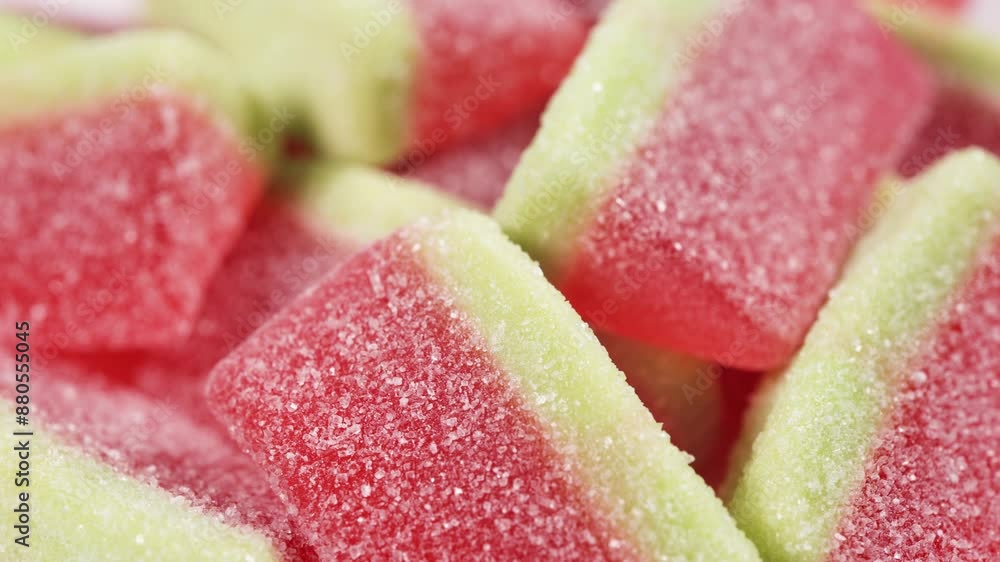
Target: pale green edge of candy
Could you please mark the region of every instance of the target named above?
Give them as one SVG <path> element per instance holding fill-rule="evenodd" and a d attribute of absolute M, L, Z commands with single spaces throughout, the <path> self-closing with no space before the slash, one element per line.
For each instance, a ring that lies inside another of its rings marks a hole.
<path fill-rule="evenodd" d="M 225 119 L 233 133 L 243 137 L 253 134 L 257 117 L 252 97 L 232 70 L 232 63 L 220 52 L 195 37 L 179 32 L 155 31 L 139 31 L 85 40 L 73 46 L 6 66 L 0 76 L 0 123 L 101 100 L 109 101 L 118 112 L 125 112 L 142 97 L 147 97 L 152 90 L 165 87 L 184 93 Z"/>
<path fill-rule="evenodd" d="M 540 130 L 521 158 L 493 215 L 512 239 L 540 261 L 548 273 L 557 277 L 575 246 L 575 238 L 586 228 L 602 199 L 613 186 L 611 179 L 635 148 L 681 78 L 691 50 L 700 48 L 694 40 L 698 32 L 709 33 L 711 15 L 720 13 L 721 0 L 619 0 L 612 4 L 594 31 L 572 69 L 543 114 Z"/>
<path fill-rule="evenodd" d="M 24 17 L 5 14 L 0 14 L 0 64 L 15 63 L 26 58 L 59 50 L 81 40 L 82 36 L 78 34 L 51 24 L 43 27 L 36 26 Z"/>
<path fill-rule="evenodd" d="M 976 148 L 951 154 L 900 191 L 883 218 L 861 244 L 797 356 L 774 391 L 773 405 L 740 477 L 730 506 L 734 515 L 767 560 L 804 562 L 823 560 L 846 502 L 859 483 L 868 452 L 890 405 L 892 389 L 902 375 L 899 368 L 917 348 L 955 290 L 964 283 L 982 248 L 995 233 L 1000 203 L 1000 161 Z"/>
<path fill-rule="evenodd" d="M 676 448 L 635 395 L 587 325 L 543 275 L 540 267 L 504 236 L 496 224 L 478 213 L 459 210 L 436 222 L 423 222 L 408 232 L 430 270 L 452 294 L 523 399 L 547 429 L 558 452 L 575 464 L 583 481 L 597 494 L 595 499 L 608 520 L 631 539 L 645 559 L 759 561 L 755 548 L 739 530 L 717 497 L 688 464 L 689 456 Z"/>
<path fill-rule="evenodd" d="M 372 168 L 356 165 L 321 163 L 290 171 L 289 176 L 294 187 L 288 194 L 305 213 L 337 234 L 342 234 L 362 244 L 370 243 L 422 218 L 436 215 L 445 211 L 466 207 L 465 203 L 418 181 L 410 180 Z"/>
<path fill-rule="evenodd" d="M 8 450 L 0 464 L 5 476 L 0 482 L 0 491 L 5 499 L 2 520 L 5 540 L 0 545 L 0 559 L 24 562 L 63 562 L 71 560 L 98 560 L 110 562 L 155 562 L 164 560 L 203 561 L 277 562 L 281 557 L 266 537 L 248 528 L 235 527 L 197 509 L 186 500 L 118 473 L 109 467 L 71 448 L 57 443 L 43 432 L 36 430 L 30 438 L 30 487 L 15 487 L 16 460 L 14 451 Z M 12 542 L 19 534 L 14 530 L 18 493 L 29 492 L 30 516 L 29 549 Z M 6 404 L 0 410 L 4 418 L 13 420 L 13 413 Z"/>
<path fill-rule="evenodd" d="M 995 95 L 1000 94 L 1000 42 L 990 36 L 964 26 L 959 21 L 923 13 L 908 13 L 903 11 L 902 7 L 889 5 L 879 1 L 873 1 L 869 3 L 870 10 L 879 18 L 882 29 L 891 32 L 922 56 L 944 77 L 964 83 L 976 90 Z"/>
<path fill-rule="evenodd" d="M 308 135 L 324 154 L 367 163 L 385 163 L 400 154 L 408 133 L 410 95 L 419 44 L 416 26 L 404 0 L 290 0 L 282 2 L 251 1 L 231 3 L 196 0 L 154 0 L 149 3 L 150 20 L 156 23 L 184 27 L 207 37 L 231 54 L 271 109 L 294 113 L 297 126 Z"/>

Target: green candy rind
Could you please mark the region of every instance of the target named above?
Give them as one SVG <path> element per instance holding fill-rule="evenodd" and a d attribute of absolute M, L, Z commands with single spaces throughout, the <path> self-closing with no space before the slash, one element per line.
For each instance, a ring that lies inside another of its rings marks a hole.
<path fill-rule="evenodd" d="M 282 2 L 209 2 L 202 0 L 155 0 L 150 3 L 150 18 L 153 22 L 186 28 L 205 36 L 230 53 L 270 108 L 288 110 L 297 117 L 296 122 L 324 154 L 369 163 L 384 163 L 400 153 L 406 140 L 412 75 L 418 52 L 417 30 L 403 0 L 290 0 Z"/>
<path fill-rule="evenodd" d="M 245 137 L 255 133 L 257 117 L 252 97 L 232 70 L 232 64 L 225 55 L 200 40 L 185 33 L 162 31 L 141 31 L 81 41 L 77 45 L 6 66 L 0 76 L 0 123 L 15 121 L 99 100 L 108 101 L 118 112 L 126 112 L 136 102 L 149 96 L 152 90 L 162 88 L 182 92 L 222 117 L 233 132 Z"/>
<path fill-rule="evenodd" d="M 22 17 L 0 14 L 0 64 L 15 63 L 26 58 L 57 51 L 73 44 L 81 39 L 80 35 L 64 29 L 51 25 L 39 28 Z"/>
<path fill-rule="evenodd" d="M 336 233 L 364 244 L 374 241 L 424 217 L 435 216 L 445 211 L 463 208 L 466 204 L 418 181 L 405 179 L 376 169 L 357 165 L 333 164 L 318 164 L 295 170 L 289 174 L 296 189 L 289 193 L 300 208 Z"/>
<path fill-rule="evenodd" d="M 417 245 L 428 270 L 446 287 L 522 398 L 550 435 L 552 443 L 586 484 L 606 517 L 637 546 L 643 559 L 759 561 L 755 548 L 737 528 L 720 501 L 689 465 L 690 457 L 676 448 L 635 395 L 587 325 L 543 275 L 540 267 L 505 237 L 495 223 L 476 213 L 458 210 L 439 221 L 421 223 L 407 234 Z"/>
<path fill-rule="evenodd" d="M 995 234 L 1000 213 L 1000 161 L 980 149 L 969 149 L 946 157 L 901 192 L 884 217 L 861 244 L 807 338 L 804 346 L 774 391 L 773 404 L 737 484 L 731 504 L 733 514 L 767 560 L 804 562 L 821 561 L 829 549 L 842 507 L 859 484 L 867 454 L 891 404 L 892 390 L 904 374 L 899 369 L 927 336 L 951 295 L 965 282 L 982 249 Z"/>
<path fill-rule="evenodd" d="M 493 215 L 512 239 L 540 261 L 550 275 L 557 275 L 575 244 L 576 237 L 586 228 L 602 199 L 612 187 L 613 176 L 641 140 L 647 129 L 679 82 L 697 44 L 692 40 L 698 30 L 722 5 L 721 0 L 619 0 L 612 5 L 588 40 L 586 47 L 547 108 L 539 132 L 520 160 Z"/>
<path fill-rule="evenodd" d="M 901 8 L 874 1 L 869 7 L 879 19 L 881 26 L 891 32 L 917 52 L 942 76 L 963 83 L 976 90 L 996 94 L 1000 93 L 1000 42 L 987 35 L 968 28 L 957 21 L 922 13 L 901 13 Z"/>
<path fill-rule="evenodd" d="M 64 562 L 70 560 L 98 560 L 110 562 L 156 562 L 167 560 L 194 562 L 234 561 L 279 562 L 280 556 L 266 537 L 248 528 L 235 527 L 195 507 L 187 500 L 118 473 L 107 466 L 71 448 L 57 443 L 43 432 L 36 430 L 30 440 L 30 487 L 15 487 L 16 460 L 14 453 L 3 455 L 0 466 L 7 476 L 0 481 L 0 493 L 13 502 L 21 492 L 29 492 L 30 514 L 29 549 L 13 543 L 17 514 L 13 512 L 14 505 L 5 506 L 1 520 L 5 530 L 5 540 L 0 546 L 0 559 L 27 562 Z M 13 412 L 4 406 L 0 411 L 6 419 L 13 419 Z"/>

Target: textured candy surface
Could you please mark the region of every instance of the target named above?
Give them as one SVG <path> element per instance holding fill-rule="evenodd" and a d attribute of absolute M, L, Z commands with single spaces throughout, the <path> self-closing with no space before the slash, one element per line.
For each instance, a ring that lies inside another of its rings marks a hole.
<path fill-rule="evenodd" d="M 826 0 L 766 1 L 741 11 L 699 55 L 632 159 L 621 169 L 560 279 L 565 293 L 586 318 L 614 302 L 616 313 L 607 315 L 609 330 L 685 353 L 743 368 L 768 369 L 785 363 L 801 342 L 851 246 L 849 230 L 867 203 L 879 174 L 893 165 L 924 116 L 930 92 L 925 75 L 902 49 L 890 43 L 864 13 L 849 3 Z"/>
<path fill-rule="evenodd" d="M 957 515 L 971 491 L 963 488 L 966 481 L 982 494 L 996 494 L 995 483 L 978 475 L 996 460 L 968 460 L 968 480 L 948 478 L 962 462 L 959 457 L 930 456 L 921 462 L 940 463 L 933 471 L 938 488 L 926 501 L 902 503 L 914 493 L 903 488 L 925 476 L 914 471 L 912 455 L 923 448 L 939 446 L 964 456 L 974 450 L 989 458 L 996 427 L 981 425 L 995 418 L 995 384 L 989 339 L 995 337 L 992 328 L 981 338 L 974 337 L 981 323 L 993 316 L 986 298 L 982 315 L 973 314 L 957 300 L 996 233 L 996 220 L 1000 212 L 1000 162 L 981 150 L 966 150 L 947 157 L 900 191 L 876 227 L 861 244 L 807 338 L 806 345 L 770 393 L 763 423 L 750 423 L 760 429 L 745 466 L 735 468 L 739 476 L 731 505 L 735 518 L 770 561 L 823 561 L 838 542 L 846 542 L 848 524 L 879 533 L 851 537 L 851 547 L 872 553 L 890 544 L 917 553 L 927 537 L 917 521 L 898 516 L 913 509 L 927 517 L 928 529 L 945 531 L 941 517 L 951 518 L 958 538 L 996 515 Z M 948 348 L 965 337 L 948 324 L 948 306 L 954 306 L 969 333 L 975 352 L 957 347 L 945 357 Z M 857 517 L 843 516 L 866 477 L 871 483 L 857 502 L 875 501 Z M 948 391 L 920 413 L 914 411 L 937 385 L 948 385 Z M 948 373 L 966 361 L 984 361 L 981 369 L 949 378 Z M 873 508 L 881 519 L 883 506 L 887 522 L 866 521 Z M 941 442 L 943 434 L 963 436 L 961 443 Z M 934 342 L 934 329 L 941 321 L 945 327 Z M 981 275 L 988 275 L 996 263 L 988 261 Z M 950 398 L 964 402 L 965 408 L 945 403 Z M 931 370 L 945 379 L 930 383 Z M 878 501 L 879 490 L 893 490 Z M 970 400 L 978 387 L 985 393 Z M 889 449 L 878 453 L 880 442 Z M 853 550 L 839 554 L 849 558 Z M 951 515 L 949 501 L 957 511 Z"/>
<path fill-rule="evenodd" d="M 421 53 L 415 78 L 412 126 L 413 141 L 420 143 L 433 142 L 439 147 L 470 136 L 481 135 L 539 106 L 556 88 L 569 69 L 585 40 L 588 26 L 585 20 L 573 13 L 561 16 L 559 0 L 481 0 L 471 3 L 466 0 L 408 0 L 421 42 Z"/>
<path fill-rule="evenodd" d="M 156 347 L 177 343 L 189 333 L 206 285 L 229 245 L 235 240 L 261 187 L 261 172 L 238 151 L 235 136 L 183 96 L 155 88 L 141 97 L 101 101 L 0 128 L 0 173 L 4 178 L 0 217 L 4 242 L 0 257 L 5 264 L 0 279 L 4 294 L 3 316 L 30 320 L 43 331 L 39 334 L 60 349 L 111 349 Z"/>
<path fill-rule="evenodd" d="M 661 555 L 695 556 L 705 552 L 725 552 L 732 559 L 757 559 L 752 548 L 732 526 L 723 510 L 639 403 L 580 320 L 530 263 L 484 220 L 462 213 L 435 226 L 423 225 L 402 231 L 357 255 L 259 331 L 215 369 L 209 387 L 213 406 L 271 475 L 306 525 L 321 555 L 385 556 L 389 548 L 416 556 L 488 558 L 631 559 L 649 548 Z"/>
<path fill-rule="evenodd" d="M 31 489 L 32 508 L 31 548 L 27 549 L 7 542 L 0 546 L 0 554 L 4 559 L 28 562 L 63 562 L 69 560 L 98 560 L 112 562 L 155 562 L 163 560 L 189 560 L 193 561 L 238 560 L 276 561 L 280 558 L 267 539 L 248 528 L 236 528 L 215 517 L 204 513 L 184 499 L 121 474 L 69 447 L 62 446 L 37 430 L 31 444 L 34 477 Z M 12 498 L 20 491 L 5 479 L 0 488 Z M 13 527 L 15 513 L 6 509 L 3 518 L 5 526 Z M 3 468 L 13 474 L 12 454 L 2 461 Z"/>
<path fill-rule="evenodd" d="M 842 518 L 829 559 L 836 562 L 886 560 L 962 560 L 987 562 L 1000 559 L 1000 424 L 1000 239 L 950 306 L 942 321 L 927 338 L 924 351 L 895 377 L 902 382 L 895 391 L 891 414 L 866 462 L 864 481 Z"/>
<path fill-rule="evenodd" d="M 491 209 L 502 194 L 505 186 L 518 162 L 522 153 L 531 141 L 538 127 L 539 115 L 530 115 L 482 138 L 471 140 L 451 146 L 440 152 L 436 152 L 426 157 L 420 152 L 409 152 L 393 169 L 397 174 L 429 183 L 448 193 L 486 209 Z"/>
<path fill-rule="evenodd" d="M 281 501 L 270 489 L 263 473 L 226 434 L 223 426 L 202 420 L 202 405 L 193 407 L 169 397 L 156 398 L 122 387 L 103 383 L 108 377 L 88 365 L 71 361 L 57 362 L 35 373 L 46 381 L 33 396 L 34 412 L 45 434 L 87 456 L 100 461 L 119 475 L 134 479 L 139 483 L 162 489 L 192 509 L 235 528 L 247 528 L 274 541 L 276 547 L 294 560 L 312 559 L 315 555 L 292 533 L 292 524 Z M 98 497 L 90 499 L 95 510 L 106 509 Z M 68 525 L 87 524 L 87 519 L 67 519 Z M 201 384 L 198 380 L 177 380 L 175 384 Z"/>
<path fill-rule="evenodd" d="M 274 340 L 254 338 L 238 351 L 238 358 L 225 360 L 213 380 L 211 395 L 221 416 L 237 423 L 237 436 L 253 450 L 257 461 L 269 470 L 313 536 L 321 553 L 334 559 L 341 553 L 354 558 L 386 556 L 388 548 L 425 555 L 529 559 L 541 557 L 607 559 L 610 537 L 575 483 L 555 470 L 543 469 L 557 462 L 539 428 L 507 386 L 492 359 L 457 319 L 459 314 L 413 258 L 385 243 L 341 266 L 336 279 L 324 284 L 266 329 L 281 336 Z"/>

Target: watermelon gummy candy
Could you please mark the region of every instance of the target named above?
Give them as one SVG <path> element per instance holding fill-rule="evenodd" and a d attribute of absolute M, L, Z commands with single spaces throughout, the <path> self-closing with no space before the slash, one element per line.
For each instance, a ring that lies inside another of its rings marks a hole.
<path fill-rule="evenodd" d="M 322 2 L 299 0 L 280 3 L 252 2 L 217 9 L 217 5 L 199 0 L 161 0 L 149 3 L 151 21 L 186 27 L 204 34 L 234 54 L 273 107 L 286 107 L 302 118 L 302 132 L 314 142 L 321 153 L 372 163 L 390 162 L 410 149 L 433 153 L 450 143 L 484 133 L 540 106 L 555 89 L 584 42 L 589 24 L 581 17 L 566 17 L 555 23 L 546 17 L 560 0 L 333 0 Z"/>
<path fill-rule="evenodd" d="M 252 103 L 221 56 L 202 43 L 175 33 L 147 32 L 84 41 L 56 52 L 5 66 L 0 82 L 0 174 L 4 178 L 0 203 L 0 262 L 0 319 L 30 320 L 45 341 L 38 346 L 79 351 L 165 347 L 183 341 L 190 331 L 206 284 L 242 228 L 261 189 L 263 175 L 254 153 L 243 150 L 254 119 Z"/>
<path fill-rule="evenodd" d="M 166 398 L 192 406 L 204 402 L 201 389 L 210 369 L 271 317 L 322 276 L 369 243 L 412 221 L 449 209 L 460 208 L 461 204 L 424 185 L 360 166 L 318 163 L 291 170 L 281 181 L 291 186 L 265 199 L 252 216 L 247 227 L 206 288 L 204 303 L 188 341 L 172 349 L 131 355 L 106 354 L 88 361 L 112 379 L 134 386 L 155 397 Z M 203 419 L 212 419 L 206 410 Z"/>
<path fill-rule="evenodd" d="M 540 131 L 522 159 L 494 213 L 506 231 L 532 254 L 585 318 L 606 314 L 606 330 L 671 350 L 743 369 L 765 369 L 784 364 L 798 347 L 851 247 L 848 231 L 870 198 L 879 175 L 893 164 L 925 115 L 930 95 L 926 73 L 909 54 L 889 40 L 856 4 L 839 0 L 765 0 L 748 3 L 623 0 L 610 6 L 573 70 L 547 108 Z"/>
<path fill-rule="evenodd" d="M 729 560 L 757 560 L 755 550 L 735 528 L 726 512 L 636 398 L 591 332 L 531 262 L 482 217 L 461 210 L 434 222 L 424 221 L 395 233 L 356 255 L 271 320 L 217 366 L 209 381 L 210 404 L 269 475 L 322 557 L 377 558 L 387 556 L 436 559 L 635 559 L 719 557 Z"/>
<path fill-rule="evenodd" d="M 930 63 L 937 73 L 941 85 L 934 101 L 930 118 L 912 141 L 898 166 L 898 172 L 908 178 L 916 175 L 943 156 L 958 149 L 977 146 L 1000 155 L 1000 42 L 993 38 L 976 32 L 956 22 L 940 18 L 914 15 L 892 26 L 892 30 Z M 877 12 L 886 24 L 893 22 L 891 11 L 881 10 Z"/>
<path fill-rule="evenodd" d="M 99 372 L 63 361 L 56 368 L 32 371 L 45 382 L 32 393 L 32 427 L 15 426 L 14 431 L 30 430 L 33 434 L 24 438 L 30 450 L 30 485 L 16 488 L 14 479 L 3 479 L 0 489 L 14 499 L 19 492 L 29 491 L 30 519 L 29 548 L 7 541 L 0 545 L 0 559 L 57 562 L 69 560 L 97 560 L 115 562 L 171 560 L 199 561 L 236 560 L 303 562 L 317 559 L 314 551 L 296 535 L 283 503 L 269 488 L 263 473 L 217 425 L 207 425 L 184 405 L 97 383 Z M 17 472 L 15 455 L 5 455 L 0 465 L 11 474 Z M 7 509 L 2 520 L 8 529 L 15 525 L 19 514 Z M 15 419 L 6 397 L 0 409 L 6 419 Z M 4 360 L 5 370 L 13 371 L 13 363 Z"/>
<path fill-rule="evenodd" d="M 996 560 L 1000 557 L 1000 459 L 995 452 L 1000 439 L 1000 217 L 1000 161 L 982 150 L 968 149 L 946 157 L 903 189 L 878 225 L 861 244 L 807 338 L 805 346 L 771 392 L 758 435 L 739 474 L 730 507 L 742 528 L 756 541 L 766 559 L 775 561 Z"/>
<path fill-rule="evenodd" d="M 87 559 L 114 560 L 242 560 L 245 555 L 257 560 L 313 560 L 316 554 L 299 540 L 285 514 L 285 507 L 270 490 L 261 472 L 212 419 L 200 390 L 209 369 L 256 328 L 311 283 L 374 237 L 389 232 L 405 222 L 437 210 L 459 206 L 423 186 L 361 167 L 318 165 L 298 174 L 302 189 L 297 201 L 268 197 L 252 216 L 247 227 L 206 290 L 205 302 L 189 340 L 174 351 L 54 357 L 36 370 L 46 382 L 32 398 L 44 420 L 45 446 L 39 462 L 58 464 L 60 470 L 46 470 L 41 477 L 53 476 L 52 498 L 71 492 L 70 512 L 54 520 L 44 517 L 37 524 L 46 528 L 36 539 L 43 560 Z M 117 514 L 124 523 L 102 527 L 103 515 L 117 501 L 151 503 L 154 516 L 164 518 L 162 529 L 155 518 L 133 514 L 143 503 Z M 338 202 L 342 200 L 368 200 L 372 209 L 364 231 L 334 213 L 347 213 Z M 106 502 L 100 495 L 82 498 L 74 483 L 98 478 L 115 482 Z M 83 533 L 91 533 L 82 555 L 72 549 Z M 163 513 L 163 500 L 178 504 L 178 497 L 184 499 L 180 508 Z M 206 529 L 193 540 L 180 534 L 191 527 Z M 218 550 L 203 547 L 202 540 L 218 540 Z"/>

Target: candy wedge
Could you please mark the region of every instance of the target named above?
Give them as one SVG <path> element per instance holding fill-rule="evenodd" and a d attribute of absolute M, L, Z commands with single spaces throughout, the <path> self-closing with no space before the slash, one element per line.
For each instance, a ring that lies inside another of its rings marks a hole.
<path fill-rule="evenodd" d="M 36 384 L 32 399 L 30 427 L 16 426 L 22 448 L 28 451 L 27 477 L 19 483 L 5 478 L 0 488 L 12 498 L 27 492 L 28 526 L 23 544 L 9 540 L 0 545 L 0 555 L 4 560 L 59 562 L 70 560 L 96 560 L 120 562 L 168 560 L 205 561 L 219 560 L 298 561 L 317 560 L 314 552 L 297 539 L 282 502 L 269 489 L 262 473 L 217 426 L 208 426 L 189 416 L 182 405 L 94 383 L 99 374 L 85 368 L 76 372 L 50 369 L 33 371 L 45 384 Z M 4 509 L 3 524 L 9 529 L 25 522 L 19 513 Z M 0 463 L 11 475 L 18 471 L 16 455 L 7 455 Z M 5 397 L 2 409 L 5 419 L 14 420 L 13 404 Z M 14 363 L 2 362 L 12 370 Z"/>
<path fill-rule="evenodd" d="M 757 560 L 753 547 L 736 531 L 724 509 L 645 410 L 588 329 L 527 257 L 510 244 L 489 220 L 465 211 L 404 229 L 357 255 L 268 323 L 214 369 L 209 385 L 210 403 L 293 506 L 322 558 L 345 552 L 354 557 L 375 558 L 392 554 L 414 558 L 573 559 L 639 559 L 716 557 L 729 560 Z"/>
<path fill-rule="evenodd" d="M 319 163 L 298 168 L 281 179 L 288 187 L 264 199 L 249 221 L 247 227 L 207 287 L 204 302 L 189 339 L 169 350 L 143 353 L 90 355 L 85 362 L 116 382 L 137 388 L 149 395 L 184 404 L 189 411 L 201 410 L 203 420 L 212 420 L 204 406 L 202 387 L 210 369 L 271 317 L 327 273 L 368 244 L 421 217 L 432 216 L 447 209 L 462 208 L 462 204 L 422 184 L 361 166 Z M 50 359 L 43 351 L 40 360 Z"/>
<path fill-rule="evenodd" d="M 198 40 L 175 33 L 147 32 L 82 41 L 57 52 L 6 66 L 0 76 L 0 176 L 4 177 L 0 202 L 0 235 L 4 240 L 0 254 L 0 318 L 28 320 L 38 328 L 38 341 L 58 349 L 93 350 L 151 348 L 172 345 L 188 337 L 206 285 L 243 226 L 262 186 L 262 163 L 248 141 L 255 119 L 252 102 L 223 56 Z"/>
<path fill-rule="evenodd" d="M 194 29 L 231 51 L 273 107 L 284 107 L 303 118 L 299 122 L 321 153 L 368 162 L 389 162 L 411 148 L 434 151 L 457 140 L 481 134 L 539 106 L 553 92 L 579 50 L 586 35 L 587 23 L 578 17 L 568 17 L 554 24 L 544 16 L 559 3 L 555 0 L 497 0 L 456 2 L 452 0 L 337 0 L 322 2 L 299 0 L 281 3 L 249 2 L 234 6 L 196 1 L 157 0 L 150 3 L 150 20 Z"/>
<path fill-rule="evenodd" d="M 494 213 L 506 232 L 532 254 L 585 318 L 607 314 L 607 330 L 684 354 L 715 361 L 726 354 L 738 358 L 728 366 L 750 369 L 772 368 L 790 360 L 851 248 L 845 230 L 864 208 L 880 173 L 891 167 L 925 115 L 930 98 L 927 74 L 905 51 L 890 41 L 855 3 L 830 0 L 771 0 L 747 3 L 623 0 L 610 6 L 571 73 L 545 111 L 542 128 L 523 157 Z"/>
<path fill-rule="evenodd" d="M 767 414 L 739 477 L 731 504 L 731 511 L 768 561 L 991 560 L 1000 555 L 1000 485 L 996 477 L 1000 462 L 995 452 L 1000 434 L 1000 345 L 996 330 L 1000 308 L 1000 161 L 982 150 L 971 149 L 948 156 L 908 185 L 856 253 L 797 357 L 771 392 Z"/>
<path fill-rule="evenodd" d="M 913 177 L 945 155 L 959 149 L 974 146 L 985 148 L 995 154 L 1000 154 L 1000 42 L 989 36 L 975 31 L 956 21 L 919 15 L 897 20 L 892 10 L 882 9 L 876 11 L 885 25 L 933 66 L 941 85 L 935 99 L 930 118 L 911 143 L 897 170 L 905 177 Z"/>

